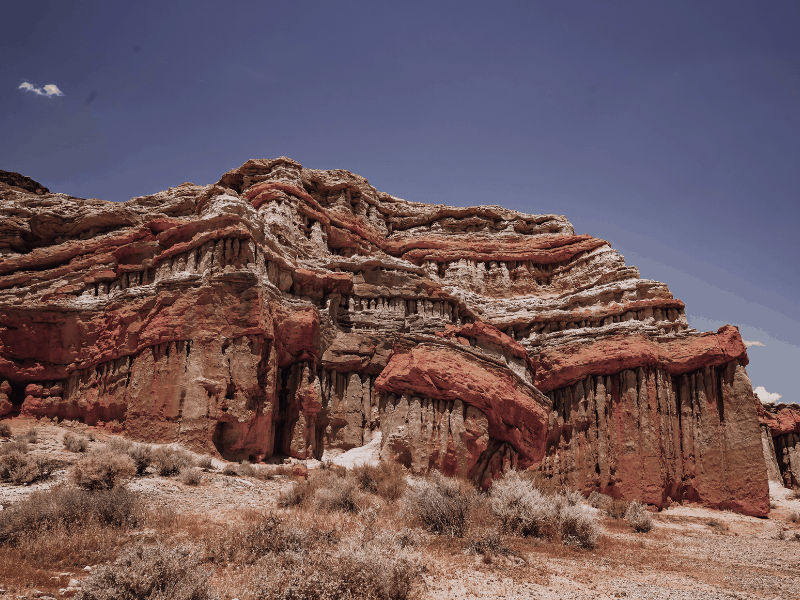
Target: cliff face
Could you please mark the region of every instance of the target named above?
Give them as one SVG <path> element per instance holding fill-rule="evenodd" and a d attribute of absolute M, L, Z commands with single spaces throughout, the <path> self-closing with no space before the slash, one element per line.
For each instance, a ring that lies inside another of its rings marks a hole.
<path fill-rule="evenodd" d="M 777 469 L 772 468 L 771 479 L 776 479 L 786 487 L 800 489 L 800 407 L 796 404 L 764 404 L 759 406 L 759 417 L 764 436 L 765 456 L 771 454 L 768 459 Z"/>
<path fill-rule="evenodd" d="M 118 424 L 131 436 L 154 441 L 178 441 L 234 459 L 287 455 L 299 458 L 320 457 L 325 449 L 357 447 L 381 434 L 381 451 L 419 473 L 434 469 L 473 478 L 485 485 L 509 467 L 538 469 L 552 483 L 644 500 L 657 505 L 687 499 L 758 515 L 768 513 L 768 489 L 756 403 L 746 372 L 747 354 L 735 327 L 704 334 L 688 328 L 683 305 L 664 284 L 644 279 L 601 239 L 576 234 L 564 216 L 523 214 L 494 206 L 459 208 L 408 202 L 377 191 L 363 178 L 345 171 L 306 170 L 290 159 L 251 160 L 210 186 L 185 185 L 123 203 L 86 200 L 0 183 L 0 412 Z"/>

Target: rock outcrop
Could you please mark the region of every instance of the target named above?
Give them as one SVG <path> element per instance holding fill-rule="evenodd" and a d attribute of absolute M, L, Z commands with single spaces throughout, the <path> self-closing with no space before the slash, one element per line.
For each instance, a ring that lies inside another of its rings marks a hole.
<path fill-rule="evenodd" d="M 759 417 L 762 427 L 764 439 L 764 445 L 769 448 L 765 454 L 772 450 L 773 456 L 767 458 L 769 466 L 774 462 L 778 470 L 777 479 L 788 488 L 800 489 L 800 407 L 796 404 L 771 404 L 761 403 L 759 407 Z"/>
<path fill-rule="evenodd" d="M 682 305 L 664 284 L 645 279 L 602 239 L 577 234 L 564 216 L 523 214 L 496 206 L 465 208 L 409 202 L 375 190 L 365 179 L 346 171 L 306 169 L 288 158 L 249 161 L 209 186 L 185 185 L 123 203 L 79 199 L 0 182 L 0 413 L 114 424 L 133 437 L 159 442 L 177 441 L 233 459 L 261 460 L 274 455 L 303 459 L 364 445 L 381 433 L 381 453 L 420 473 L 434 469 L 471 478 L 485 486 L 510 467 L 536 469 L 548 483 L 644 500 L 658 506 L 684 499 L 762 516 L 770 509 L 757 406 L 746 372 L 747 352 L 735 327 L 704 334 L 689 328 Z"/>

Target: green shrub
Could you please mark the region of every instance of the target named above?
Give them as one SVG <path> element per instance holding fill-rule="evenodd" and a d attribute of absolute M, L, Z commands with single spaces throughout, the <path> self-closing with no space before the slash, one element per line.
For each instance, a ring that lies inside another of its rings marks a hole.
<path fill-rule="evenodd" d="M 190 554 L 188 550 L 180 546 L 172 548 L 159 543 L 154 546 L 138 546 L 129 550 L 113 563 L 96 568 L 84 583 L 76 598 L 82 600 L 214 600 L 219 597 L 208 582 L 210 574 L 201 567 L 198 558 Z"/>
<path fill-rule="evenodd" d="M 133 477 L 136 472 L 134 461 L 128 456 L 103 450 L 89 453 L 72 467 L 70 474 L 70 480 L 79 487 L 90 490 L 115 488 L 125 480 Z"/>

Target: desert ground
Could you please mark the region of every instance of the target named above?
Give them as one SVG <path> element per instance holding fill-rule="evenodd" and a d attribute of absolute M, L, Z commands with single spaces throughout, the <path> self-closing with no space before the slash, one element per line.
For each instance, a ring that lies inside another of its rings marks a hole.
<path fill-rule="evenodd" d="M 299 578 L 295 592 L 282 592 L 284 598 L 314 597 L 308 580 L 347 564 L 379 565 L 384 552 L 387 562 L 402 560 L 410 585 L 397 593 L 348 596 L 442 599 L 536 598 L 547 599 L 783 599 L 800 598 L 800 502 L 791 491 L 776 485 L 771 486 L 772 510 L 768 518 L 757 518 L 690 505 L 676 505 L 652 514 L 652 530 L 636 533 L 625 518 L 617 518 L 582 501 L 583 508 L 596 522 L 600 533 L 593 544 L 566 543 L 557 536 L 515 536 L 499 528 L 484 497 L 476 493 L 461 536 L 434 532 L 419 519 L 407 497 L 423 479 L 408 476 L 408 488 L 382 496 L 356 490 L 357 505 L 343 508 L 332 505 L 285 501 L 293 489 L 320 470 L 337 473 L 330 481 L 340 481 L 346 469 L 375 459 L 375 445 L 305 464 L 248 466 L 193 455 L 194 467 L 183 467 L 184 474 L 163 477 L 150 468 L 123 484 L 141 503 L 136 523 L 110 528 L 81 526 L 74 523 L 45 529 L 3 534 L 3 521 L 36 493 L 71 487 L 71 466 L 120 437 L 76 423 L 17 418 L 3 421 L 11 430 L 11 437 L 0 439 L 0 449 L 35 428 L 35 442 L 29 442 L 27 456 L 49 462 L 53 471 L 48 478 L 28 484 L 0 482 L 0 598 L 113 597 L 87 591 L 88 580 L 130 548 L 155 544 L 183 548 L 193 569 L 206 578 L 210 595 L 187 596 L 246 600 L 273 597 L 277 576 Z M 256 546 L 244 544 L 267 521 L 271 531 L 288 531 L 309 549 L 274 550 L 267 558 L 255 556 Z M 87 442 L 82 452 L 68 451 L 63 440 L 68 432 Z M 338 597 L 329 587 L 318 597 Z M 374 551 L 371 564 L 361 554 Z"/>

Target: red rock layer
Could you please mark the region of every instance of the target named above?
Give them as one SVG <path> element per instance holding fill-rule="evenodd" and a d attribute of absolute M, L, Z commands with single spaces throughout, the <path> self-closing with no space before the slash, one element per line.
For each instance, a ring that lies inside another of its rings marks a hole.
<path fill-rule="evenodd" d="M 759 404 L 759 421 L 771 438 L 766 445 L 768 449 L 765 453 L 773 452 L 778 469 L 778 476 L 786 487 L 800 489 L 800 406 L 793 404 L 789 405 Z"/>
<path fill-rule="evenodd" d="M 485 486 L 510 467 L 540 469 L 556 482 L 643 499 L 661 505 L 669 499 L 693 499 L 758 515 L 765 511 L 764 461 L 753 463 L 752 446 L 759 439 L 756 410 L 746 383 L 747 354 L 734 327 L 703 334 L 689 328 L 682 304 L 664 284 L 643 279 L 604 240 L 576 233 L 564 216 L 523 214 L 494 206 L 459 208 L 408 202 L 377 191 L 363 178 L 345 171 L 316 171 L 284 158 L 249 161 L 208 187 L 189 184 L 120 204 L 67 197 L 18 178 L 0 181 L 0 413 L 112 423 L 132 436 L 153 441 L 179 441 L 232 458 L 262 459 L 273 454 L 309 458 L 370 443 L 380 435 L 381 452 L 420 473 L 435 469 L 471 477 Z M 707 395 L 683 401 L 681 382 L 688 376 Z M 568 391 L 582 385 L 588 398 L 566 412 Z M 600 397 L 607 397 L 605 412 L 597 410 Z"/>

